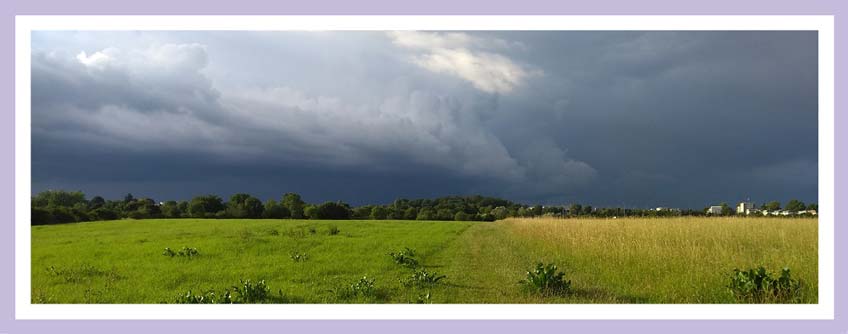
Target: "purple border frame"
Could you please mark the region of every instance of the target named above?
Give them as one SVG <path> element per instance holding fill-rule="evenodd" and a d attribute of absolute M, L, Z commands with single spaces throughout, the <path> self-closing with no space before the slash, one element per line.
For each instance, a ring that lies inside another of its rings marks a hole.
<path fill-rule="evenodd" d="M 736 14 L 763 15 L 835 15 L 835 59 L 844 54 L 848 43 L 848 19 L 843 18 L 848 12 L 848 2 L 837 0 L 745 0 L 682 1 L 676 0 L 596 0 L 579 3 L 551 0 L 508 1 L 504 0 L 434 0 L 415 2 L 384 0 L 347 1 L 341 0 L 318 0 L 295 2 L 264 0 L 242 0 L 235 2 L 218 2 L 199 0 L 156 0 L 134 1 L 86 0 L 71 1 L 53 0 L 12 0 L 0 6 L 0 20 L 4 29 L 0 36 L 0 96 L 0 155 L 5 158 L 0 165 L 0 210 L 5 221 L 0 230 L 0 333 L 167 333 L 172 332 L 241 333 L 285 331 L 297 332 L 392 333 L 468 332 L 505 333 L 536 330 L 611 333 L 647 332 L 654 333 L 740 333 L 744 332 L 795 333 L 799 332 L 848 334 L 846 291 L 838 282 L 848 279 L 848 246 L 837 241 L 848 240 L 845 227 L 835 223 L 835 320 L 751 321 L 665 321 L 643 320 L 612 321 L 582 320 L 535 321 L 521 320 L 497 321 L 381 321 L 377 320 L 297 321 L 101 321 L 39 321 L 14 319 L 14 51 L 14 15 L 102 14 L 154 15 L 193 14 L 225 15 L 232 14 L 302 14 L 407 14 L 488 14 L 503 15 L 516 14 L 603 15 L 732 15 Z M 841 95 L 843 84 L 848 78 L 848 70 L 836 60 L 835 69 L 835 170 L 847 165 L 848 134 L 840 134 L 839 129 L 848 130 L 848 116 L 842 115 L 847 97 Z M 848 206 L 848 183 L 837 172 L 835 176 L 835 203 L 837 208 Z M 836 211 L 836 222 L 848 217 L 848 211 Z"/>

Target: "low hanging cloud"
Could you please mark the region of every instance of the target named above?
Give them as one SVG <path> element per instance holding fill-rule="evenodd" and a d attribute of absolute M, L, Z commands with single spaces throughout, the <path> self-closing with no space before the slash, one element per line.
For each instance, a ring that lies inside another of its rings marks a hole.
<path fill-rule="evenodd" d="M 521 86 L 532 76 L 541 75 L 540 71 L 531 69 L 517 63 L 505 56 L 484 50 L 494 48 L 503 48 L 511 45 L 502 39 L 486 39 L 470 36 L 464 33 L 444 33 L 409 31 L 396 31 L 387 33 L 394 43 L 401 47 L 412 50 L 415 54 L 410 57 L 410 61 L 420 67 L 432 72 L 447 74 L 466 80 L 479 90 L 489 93 L 509 93 Z"/>
<path fill-rule="evenodd" d="M 33 91 L 58 93 L 62 96 L 33 100 L 34 134 L 57 140 L 75 140 L 138 151 L 161 150 L 207 152 L 223 159 L 253 163 L 261 162 L 362 168 L 391 169 L 413 166 L 434 168 L 451 174 L 483 180 L 495 180 L 493 188 L 521 189 L 533 185 L 532 195 L 562 190 L 553 188 L 581 185 L 595 177 L 596 171 L 586 163 L 568 158 L 563 150 L 549 141 L 544 147 L 545 152 L 535 152 L 531 149 L 511 153 L 497 136 L 487 128 L 481 116 L 491 112 L 492 104 L 480 103 L 475 95 L 447 95 L 414 88 L 399 91 L 370 102 L 352 101 L 340 97 L 317 94 L 284 85 L 265 87 L 246 86 L 239 90 L 218 91 L 204 72 L 209 60 L 205 46 L 198 44 L 164 44 L 140 50 L 105 49 L 89 54 L 81 52 L 74 56 L 51 53 L 34 53 L 33 58 Z M 454 37 L 444 45 L 471 44 L 463 37 Z M 505 89 L 511 85 L 505 81 L 490 87 Z M 61 75 L 75 80 L 58 80 Z"/>
<path fill-rule="evenodd" d="M 311 201 L 344 200 L 359 204 L 391 201 L 396 198 L 480 193 L 531 203 L 583 203 L 599 205 L 702 207 L 716 200 L 731 201 L 745 197 L 816 202 L 817 121 L 816 32 L 324 32 L 320 34 L 289 32 L 161 32 L 39 32 L 33 34 L 32 71 L 33 190 L 62 187 L 113 196 L 145 191 L 148 196 L 180 199 L 202 192 L 253 192 L 267 199 L 287 190 L 310 194 Z"/>

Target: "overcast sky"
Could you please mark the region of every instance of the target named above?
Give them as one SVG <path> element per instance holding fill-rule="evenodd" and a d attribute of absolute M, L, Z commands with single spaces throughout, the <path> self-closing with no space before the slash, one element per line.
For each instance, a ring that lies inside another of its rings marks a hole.
<path fill-rule="evenodd" d="M 354 204 L 387 203 L 394 199 L 480 194 L 529 203 L 644 207 L 663 206 L 699 208 L 720 202 L 787 200 L 817 201 L 817 39 L 816 32 L 34 32 L 32 36 L 32 192 L 50 189 L 78 190 L 117 199 L 127 193 L 158 200 L 187 199 L 198 194 L 247 192 L 263 199 L 278 198 L 285 192 L 300 192 L 308 202 L 340 200 Z"/>

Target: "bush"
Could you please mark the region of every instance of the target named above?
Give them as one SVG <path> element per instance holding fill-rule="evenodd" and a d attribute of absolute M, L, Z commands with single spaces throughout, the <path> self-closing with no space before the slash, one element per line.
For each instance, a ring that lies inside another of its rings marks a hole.
<path fill-rule="evenodd" d="M 31 209 L 31 225 L 47 225 L 52 224 L 55 222 L 52 214 L 47 210 L 39 208 L 33 207 Z"/>
<path fill-rule="evenodd" d="M 527 288 L 535 292 L 545 295 L 550 295 L 566 293 L 570 291 L 571 284 L 570 280 L 564 280 L 564 272 L 559 272 L 557 266 L 553 264 L 546 265 L 540 262 L 536 265 L 535 269 L 526 273 L 526 278 L 520 282 L 522 284 Z"/>
<path fill-rule="evenodd" d="M 233 302 L 236 303 L 257 303 L 265 301 L 270 295 L 270 288 L 266 285 L 264 280 L 261 280 L 255 283 L 248 279 L 246 280 L 240 280 L 240 284 L 237 286 L 233 286 L 234 295 Z"/>
<path fill-rule="evenodd" d="M 414 249 L 410 249 L 409 247 L 405 247 L 404 249 L 395 253 L 391 253 L 387 254 L 393 259 L 393 261 L 397 264 L 408 267 L 413 268 L 418 267 L 418 261 L 414 257 L 415 253 Z"/>
<path fill-rule="evenodd" d="M 127 218 L 138 220 L 148 218 L 145 214 L 139 211 L 133 211 L 129 213 L 128 212 Z"/>
<path fill-rule="evenodd" d="M 762 265 L 756 269 L 752 269 L 744 270 L 734 269 L 728 288 L 733 294 L 737 301 L 752 303 L 783 302 L 798 302 L 800 298 L 802 286 L 801 282 L 791 278 L 791 273 L 789 268 L 783 268 L 779 277 L 775 278 Z"/>
<path fill-rule="evenodd" d="M 290 258 L 295 262 L 302 262 L 308 260 L 308 255 L 304 253 L 302 253 L 294 252 L 290 254 Z"/>
<path fill-rule="evenodd" d="M 61 224 L 75 222 L 76 218 L 69 209 L 62 207 L 56 207 L 58 208 L 53 208 L 49 210 L 49 211 L 53 218 L 53 223 L 57 224 Z"/>
<path fill-rule="evenodd" d="M 210 290 L 203 294 L 193 294 L 190 289 L 186 294 L 181 295 L 177 297 L 174 303 L 181 304 L 228 304 L 232 303 L 230 291 L 227 291 L 220 297 L 215 294 L 214 290 Z"/>
<path fill-rule="evenodd" d="M 406 280 L 402 280 L 401 283 L 406 286 L 429 286 L 434 285 L 447 276 L 443 275 L 439 275 L 434 272 L 429 272 L 423 268 L 415 271 L 410 277 L 409 276 Z"/>
<path fill-rule="evenodd" d="M 91 217 L 95 220 L 101 221 L 110 220 L 115 220 L 120 218 L 117 212 L 104 208 L 99 208 L 91 211 Z"/>
<path fill-rule="evenodd" d="M 270 301 L 274 301 L 270 293 L 270 288 L 266 285 L 264 280 L 254 283 L 250 280 L 239 280 L 239 285 L 233 286 L 229 289 L 225 289 L 223 294 L 217 295 L 214 290 L 210 290 L 203 294 L 193 294 L 191 290 L 177 297 L 174 302 L 180 304 L 231 304 L 254 303 L 261 303 Z M 286 301 L 283 297 L 282 291 L 279 291 L 279 297 L 276 301 Z"/>
<path fill-rule="evenodd" d="M 165 248 L 162 255 L 172 257 L 178 256 L 179 257 L 185 257 L 189 258 L 194 257 L 199 255 L 199 251 L 195 248 L 182 247 L 182 249 L 176 252 L 169 248 Z"/>
<path fill-rule="evenodd" d="M 375 289 L 374 282 L 375 284 L 375 279 L 368 279 L 367 276 L 363 276 L 362 278 L 350 285 L 350 290 L 351 294 L 355 296 L 370 296 L 374 295 Z"/>
<path fill-rule="evenodd" d="M 335 225 L 330 225 L 328 228 L 328 235 L 336 235 L 340 233 L 340 232 L 339 228 Z"/>

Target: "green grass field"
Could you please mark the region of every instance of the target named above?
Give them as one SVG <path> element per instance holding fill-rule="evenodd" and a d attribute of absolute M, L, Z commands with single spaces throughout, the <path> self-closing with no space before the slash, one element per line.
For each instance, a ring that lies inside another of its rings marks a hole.
<path fill-rule="evenodd" d="M 818 302 L 817 219 L 758 218 L 754 219 L 685 217 L 654 219 L 511 219 L 495 222 L 346 221 L 272 220 L 199 220 L 195 219 L 127 220 L 32 227 L 32 303 L 173 303 L 178 296 L 190 291 L 222 290 L 238 284 L 240 279 L 265 280 L 273 295 L 267 302 L 292 303 L 638 303 L 732 303 L 736 301 L 726 287 L 733 268 L 745 269 L 762 265 L 776 273 L 783 267 L 792 268 L 792 277 L 802 280 L 802 303 Z M 569 294 L 544 296 L 528 292 L 518 283 L 538 261 L 556 264 L 573 283 Z M 408 247 L 416 250 L 417 261 L 427 270 L 447 277 L 430 287 L 406 286 L 400 282 L 410 276 L 413 270 L 396 264 L 388 254 Z M 364 276 L 374 280 L 375 292 L 364 297 L 341 293 Z M 184 247 L 197 248 L 199 255 L 191 258 L 162 256 L 165 247 L 176 251 Z M 291 254 L 305 254 L 305 260 L 293 261 Z M 339 234 L 327 233 L 335 225 Z"/>

